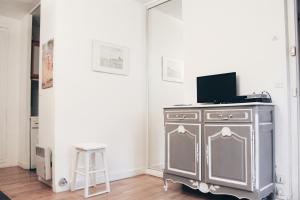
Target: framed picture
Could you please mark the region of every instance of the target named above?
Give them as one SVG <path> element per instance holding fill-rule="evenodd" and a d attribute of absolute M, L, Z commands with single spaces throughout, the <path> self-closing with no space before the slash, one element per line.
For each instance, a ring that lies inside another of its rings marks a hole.
<path fill-rule="evenodd" d="M 31 63 L 31 79 L 39 79 L 39 53 L 40 45 L 38 41 L 32 41 L 32 46 Z"/>
<path fill-rule="evenodd" d="M 185 82 L 184 81 L 184 61 L 166 57 L 162 57 L 162 79 L 165 81 L 181 83 Z"/>
<path fill-rule="evenodd" d="M 53 52 L 54 42 L 53 40 L 49 40 L 47 43 L 43 44 L 42 51 L 42 88 L 44 89 L 48 88 L 53 87 Z"/>
<path fill-rule="evenodd" d="M 123 75 L 128 76 L 129 74 L 129 49 L 126 47 L 120 46 L 115 44 L 107 43 L 95 40 L 93 40 L 92 45 L 92 69 L 95 71 L 107 73 Z"/>

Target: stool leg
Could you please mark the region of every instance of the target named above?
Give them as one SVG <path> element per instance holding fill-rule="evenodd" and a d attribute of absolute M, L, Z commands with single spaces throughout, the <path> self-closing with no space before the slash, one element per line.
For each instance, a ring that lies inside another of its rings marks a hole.
<path fill-rule="evenodd" d="M 76 170 L 78 170 L 78 161 L 80 152 L 76 150 L 75 158 L 75 162 L 73 164 L 72 180 L 71 185 L 71 191 L 75 191 L 76 183 L 77 175 Z"/>
<path fill-rule="evenodd" d="M 110 185 L 108 173 L 108 166 L 107 162 L 106 151 L 104 151 L 106 150 L 102 151 L 102 157 L 104 162 L 104 166 L 105 172 L 104 170 L 105 175 L 105 179 L 106 187 L 107 192 L 110 192 Z"/>
<path fill-rule="evenodd" d="M 90 154 L 89 152 L 85 152 L 85 183 L 84 194 L 85 198 L 88 198 L 89 196 L 89 176 L 90 178 L 89 174 L 90 166 L 89 167 L 90 162 L 89 164 L 90 158 Z"/>
<path fill-rule="evenodd" d="M 91 157 L 91 171 L 95 171 L 96 169 L 96 152 L 92 152 Z M 94 187 L 96 187 L 97 181 L 97 173 L 91 173 L 90 175 L 91 181 Z"/>

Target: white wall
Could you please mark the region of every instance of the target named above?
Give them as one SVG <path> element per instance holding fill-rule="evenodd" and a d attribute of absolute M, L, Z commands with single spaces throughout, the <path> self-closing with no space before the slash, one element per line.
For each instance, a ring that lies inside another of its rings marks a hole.
<path fill-rule="evenodd" d="M 39 141 L 40 145 L 52 148 L 54 150 L 54 94 L 55 82 L 54 87 L 46 89 L 42 89 L 41 85 L 42 83 L 42 76 L 39 76 L 39 85 L 40 83 L 39 92 Z M 40 41 L 40 45 L 46 44 L 50 40 L 54 38 L 55 34 L 55 30 L 56 10 L 56 6 L 55 1 L 49 0 L 41 0 L 41 18 Z M 40 74 L 42 74 L 42 46 L 40 49 Z M 54 66 L 55 64 L 55 56 L 54 58 Z M 55 47 L 55 41 L 54 43 L 54 49 Z"/>
<path fill-rule="evenodd" d="M 253 92 L 260 92 L 264 90 L 270 91 L 276 106 L 275 122 L 276 126 L 276 173 L 283 176 L 285 181 L 284 188 L 284 193 L 288 195 L 289 191 L 289 139 L 288 103 L 287 61 L 284 10 L 284 2 L 280 0 L 251 0 L 241 1 L 237 0 L 217 1 L 203 0 L 205 1 L 193 0 L 183 0 L 183 19 L 185 23 L 185 62 L 186 70 L 185 99 L 186 103 L 196 103 L 196 77 L 203 75 L 235 71 L 237 72 L 239 80 L 239 87 L 238 92 L 241 94 L 249 94 Z"/>
<path fill-rule="evenodd" d="M 155 169 L 162 169 L 164 161 L 164 133 L 163 116 L 162 112 L 164 107 L 170 105 L 179 104 L 184 101 L 184 85 L 181 83 L 162 81 L 162 56 L 168 57 L 173 59 L 184 60 L 183 25 L 183 21 L 166 14 L 159 10 L 159 6 L 150 10 L 148 16 L 148 84 L 149 89 L 148 100 L 148 117 L 149 115 L 148 127 L 149 135 L 148 139 L 149 151 L 149 167 Z M 167 6 L 168 2 L 165 6 Z"/>
<path fill-rule="evenodd" d="M 20 122 L 19 145 L 18 143 L 19 151 L 19 159 L 18 163 L 22 168 L 28 169 L 30 164 L 30 149 L 29 145 L 30 145 L 29 133 L 30 125 L 29 127 L 30 109 L 30 79 L 31 57 L 31 26 L 32 20 L 30 15 L 25 15 L 20 21 L 21 25 L 20 30 L 21 28 L 20 51 L 21 55 L 20 60 L 20 74 L 19 78 L 20 94 L 20 114 L 19 118 Z"/>
<path fill-rule="evenodd" d="M 6 159 L 4 163 L 0 165 L 0 167 L 5 167 L 14 166 L 18 165 L 18 148 L 19 124 L 19 118 L 20 114 L 19 110 L 20 102 L 19 89 L 20 57 L 20 21 L 10 18 L 0 16 L 0 27 L 5 27 L 8 31 L 8 44 L 5 48 L 7 53 L 7 72 L 6 76 L 7 84 L 7 91 L 6 95 L 7 100 L 6 113 L 6 137 L 5 141 L 6 145 L 5 154 Z"/>
<path fill-rule="evenodd" d="M 55 138 L 54 129 L 54 97 L 55 81 L 54 84 L 54 88 L 42 89 L 42 76 L 39 76 L 39 145 L 50 148 L 52 150 L 53 156 L 55 156 L 54 145 L 54 136 Z M 46 43 L 51 39 L 55 38 L 56 22 L 56 2 L 52 0 L 41 0 L 41 15 L 40 38 L 40 46 L 41 44 L 40 52 L 40 70 L 39 74 L 42 74 L 42 45 Z M 55 69 L 55 52 L 54 50 L 54 67 Z M 55 166 L 55 159 L 53 160 L 53 165 Z M 53 173 L 55 173 L 55 168 L 53 166 Z M 56 45 L 54 41 L 54 49 Z"/>
<path fill-rule="evenodd" d="M 48 90 L 42 90 L 40 101 L 40 109 L 41 127 L 41 134 L 54 134 L 54 153 L 55 191 L 61 191 L 69 188 L 59 188 L 58 183 L 59 179 L 64 177 L 70 182 L 70 178 L 73 144 L 87 142 L 96 142 L 108 144 L 108 160 L 111 179 L 117 179 L 143 173 L 146 167 L 146 78 L 145 55 L 145 11 L 142 5 L 135 0 L 90 0 L 87 4 L 86 0 L 70 0 L 60 1 L 56 0 L 56 18 L 54 44 L 54 88 Z M 130 71 L 129 76 L 124 76 L 93 72 L 91 68 L 91 39 L 113 43 L 128 47 L 130 51 Z M 47 31 L 45 25 L 53 28 L 51 23 L 45 23 L 46 16 L 50 11 L 46 7 L 51 7 L 50 0 L 42 2 L 41 42 L 49 37 L 48 32 L 52 33 L 52 29 Z"/>

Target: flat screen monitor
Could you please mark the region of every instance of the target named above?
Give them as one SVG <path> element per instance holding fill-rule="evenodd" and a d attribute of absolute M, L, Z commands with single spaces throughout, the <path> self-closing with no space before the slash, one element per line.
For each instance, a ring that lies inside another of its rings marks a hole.
<path fill-rule="evenodd" d="M 236 74 L 237 73 L 233 72 L 232 73 L 228 73 L 220 74 L 205 76 L 197 77 L 197 102 L 200 103 L 223 103 L 228 102 L 235 97 L 236 97 Z"/>

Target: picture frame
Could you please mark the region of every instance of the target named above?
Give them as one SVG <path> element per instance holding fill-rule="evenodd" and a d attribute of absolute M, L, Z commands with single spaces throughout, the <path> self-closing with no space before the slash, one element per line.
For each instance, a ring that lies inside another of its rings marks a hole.
<path fill-rule="evenodd" d="M 38 80 L 39 78 L 39 57 L 40 45 L 39 41 L 32 41 L 32 45 L 31 60 L 31 79 L 34 80 Z"/>
<path fill-rule="evenodd" d="M 109 43 L 104 42 L 96 40 L 92 40 L 92 70 L 96 72 L 100 72 L 105 73 L 127 76 L 129 75 L 129 48 L 120 45 Z"/>
<path fill-rule="evenodd" d="M 164 81 L 180 83 L 184 83 L 184 61 L 167 57 L 162 57 L 162 78 Z"/>
<path fill-rule="evenodd" d="M 52 39 L 47 42 L 43 44 L 42 49 L 42 89 L 45 89 L 53 87 L 53 56 L 54 44 L 54 40 Z"/>

